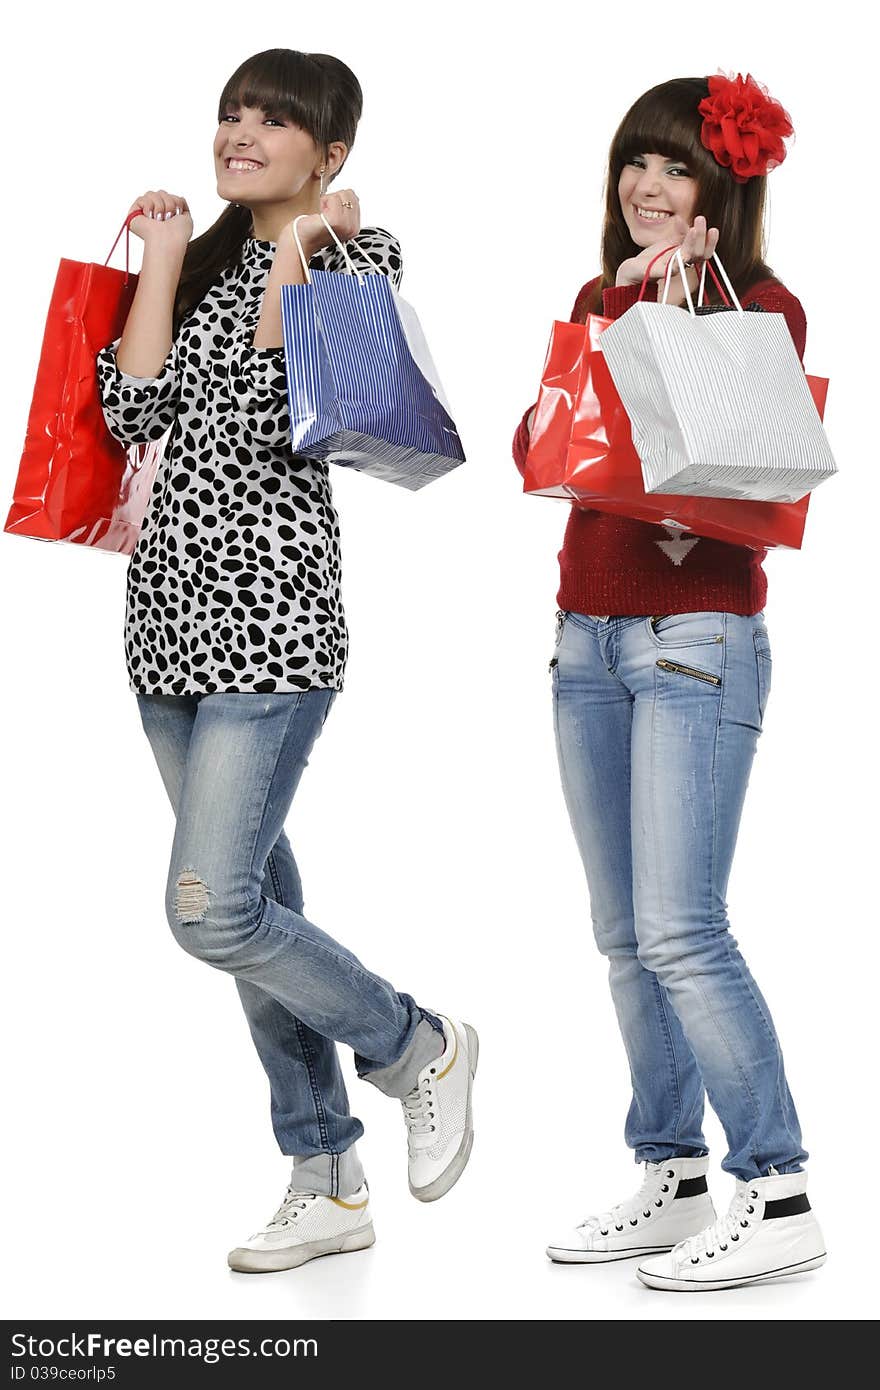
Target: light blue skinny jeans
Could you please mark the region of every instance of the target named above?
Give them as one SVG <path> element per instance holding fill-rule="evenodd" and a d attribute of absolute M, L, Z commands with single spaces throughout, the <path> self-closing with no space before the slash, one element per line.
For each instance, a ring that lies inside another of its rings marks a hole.
<path fill-rule="evenodd" d="M 355 956 L 304 917 L 301 877 L 283 826 L 308 757 L 329 713 L 336 691 L 313 689 L 294 693 L 222 693 L 178 696 L 137 694 L 139 713 L 177 819 L 166 889 L 166 916 L 176 939 L 186 952 L 233 976 L 254 1043 L 269 1080 L 272 1124 L 281 1152 L 292 1156 L 295 1187 L 334 1196 L 352 1194 L 364 1179 L 355 1144 L 364 1126 L 352 1116 L 334 1041 L 353 1047 L 357 1074 L 390 1096 L 403 1097 L 415 1085 L 419 1071 L 444 1050 L 441 1020 L 363 966 Z"/>
<path fill-rule="evenodd" d="M 629 1062 L 633 1091 L 624 1134 L 639 1163 L 708 1152 L 702 1130 L 704 1089 L 724 1128 L 729 1148 L 721 1167 L 743 1180 L 799 1169 L 806 1156 L 771 1014 L 729 930 L 726 893 L 742 808 L 771 683 L 771 652 L 763 612 L 748 617 L 718 610 L 662 615 L 596 617 L 568 611 L 557 616 L 556 646 L 551 664 L 557 750 L 567 808 L 588 880 L 592 922 L 599 950 L 608 958 L 611 991 Z"/>

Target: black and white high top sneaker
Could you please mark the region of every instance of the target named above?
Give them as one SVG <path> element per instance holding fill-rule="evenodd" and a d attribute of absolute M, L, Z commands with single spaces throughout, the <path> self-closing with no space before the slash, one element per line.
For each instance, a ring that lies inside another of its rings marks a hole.
<path fill-rule="evenodd" d="M 737 1180 L 734 1198 L 726 1215 L 698 1234 L 675 1245 L 668 1254 L 644 1260 L 636 1269 L 640 1280 L 651 1287 L 676 1291 L 717 1290 L 773 1280 L 815 1269 L 827 1260 L 823 1236 L 806 1195 L 807 1172 L 779 1174 L 771 1168 L 770 1175 L 748 1182 Z"/>
<path fill-rule="evenodd" d="M 600 1263 L 636 1257 L 667 1250 L 689 1236 L 695 1235 L 714 1220 L 716 1215 L 707 1187 L 708 1156 L 674 1158 L 658 1163 L 646 1163 L 644 1181 L 635 1196 L 596 1215 L 586 1217 L 566 1236 L 548 1245 L 546 1253 L 552 1261 L 563 1263 Z"/>

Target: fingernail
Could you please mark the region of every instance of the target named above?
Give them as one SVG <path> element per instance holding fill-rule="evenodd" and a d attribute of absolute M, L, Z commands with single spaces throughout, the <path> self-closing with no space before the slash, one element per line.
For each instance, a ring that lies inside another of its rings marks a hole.
<path fill-rule="evenodd" d="M 153 217 L 153 212 L 151 209 L 147 214 L 148 218 L 152 219 Z"/>

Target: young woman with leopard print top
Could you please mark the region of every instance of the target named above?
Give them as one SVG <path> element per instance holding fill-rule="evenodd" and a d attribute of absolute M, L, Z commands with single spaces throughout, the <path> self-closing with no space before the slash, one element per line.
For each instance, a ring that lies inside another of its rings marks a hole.
<path fill-rule="evenodd" d="M 402 1102 L 408 1135 L 410 1190 L 421 1201 L 446 1193 L 464 1169 L 473 1137 L 470 1096 L 478 1044 L 473 1028 L 418 1006 L 304 917 L 301 882 L 283 824 L 304 767 L 343 681 L 348 638 L 340 595 L 339 531 L 326 464 L 298 457 L 291 448 L 280 309 L 280 286 L 305 280 L 290 226 L 294 218 L 315 269 L 342 270 L 321 213 L 341 239 L 357 241 L 398 284 L 402 263 L 397 241 L 381 228 L 360 229 L 359 202 L 351 189 L 325 195 L 323 183 L 339 174 L 353 142 L 363 100 L 355 74 L 333 57 L 279 49 L 256 54 L 232 75 L 221 96 L 214 154 L 219 194 L 231 205 L 196 242 L 186 200 L 159 189 L 138 199 L 132 229 L 146 243 L 137 291 L 122 337 L 97 355 L 103 407 L 110 431 L 126 445 L 170 435 L 128 573 L 125 636 L 129 681 L 177 819 L 165 900 L 169 924 L 183 949 L 234 977 L 254 1043 L 269 1079 L 273 1132 L 294 1166 L 285 1198 L 270 1222 L 227 1257 L 236 1271 L 287 1269 L 322 1254 L 360 1249 L 374 1241 L 367 1190 L 355 1145 L 364 1128 L 350 1112 L 334 1039 L 354 1048 L 358 1075 Z"/>

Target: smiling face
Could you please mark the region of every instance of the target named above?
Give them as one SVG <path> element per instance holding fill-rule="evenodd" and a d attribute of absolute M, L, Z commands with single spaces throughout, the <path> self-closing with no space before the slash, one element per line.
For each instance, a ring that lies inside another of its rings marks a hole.
<path fill-rule="evenodd" d="M 300 195 L 310 196 L 314 178 L 324 162 L 321 151 L 311 136 L 288 117 L 279 114 L 273 115 L 258 108 L 229 105 L 220 121 L 213 145 L 218 193 L 221 198 L 251 208 L 270 203 L 289 203 Z M 334 161 L 331 153 L 325 178 L 329 177 Z"/>
<path fill-rule="evenodd" d="M 686 164 L 655 153 L 632 155 L 621 171 L 617 187 L 621 210 L 634 243 L 641 248 L 668 243 L 663 239 L 669 236 L 666 225 L 675 214 L 685 219 L 690 227 L 696 214 L 697 183 Z"/>

